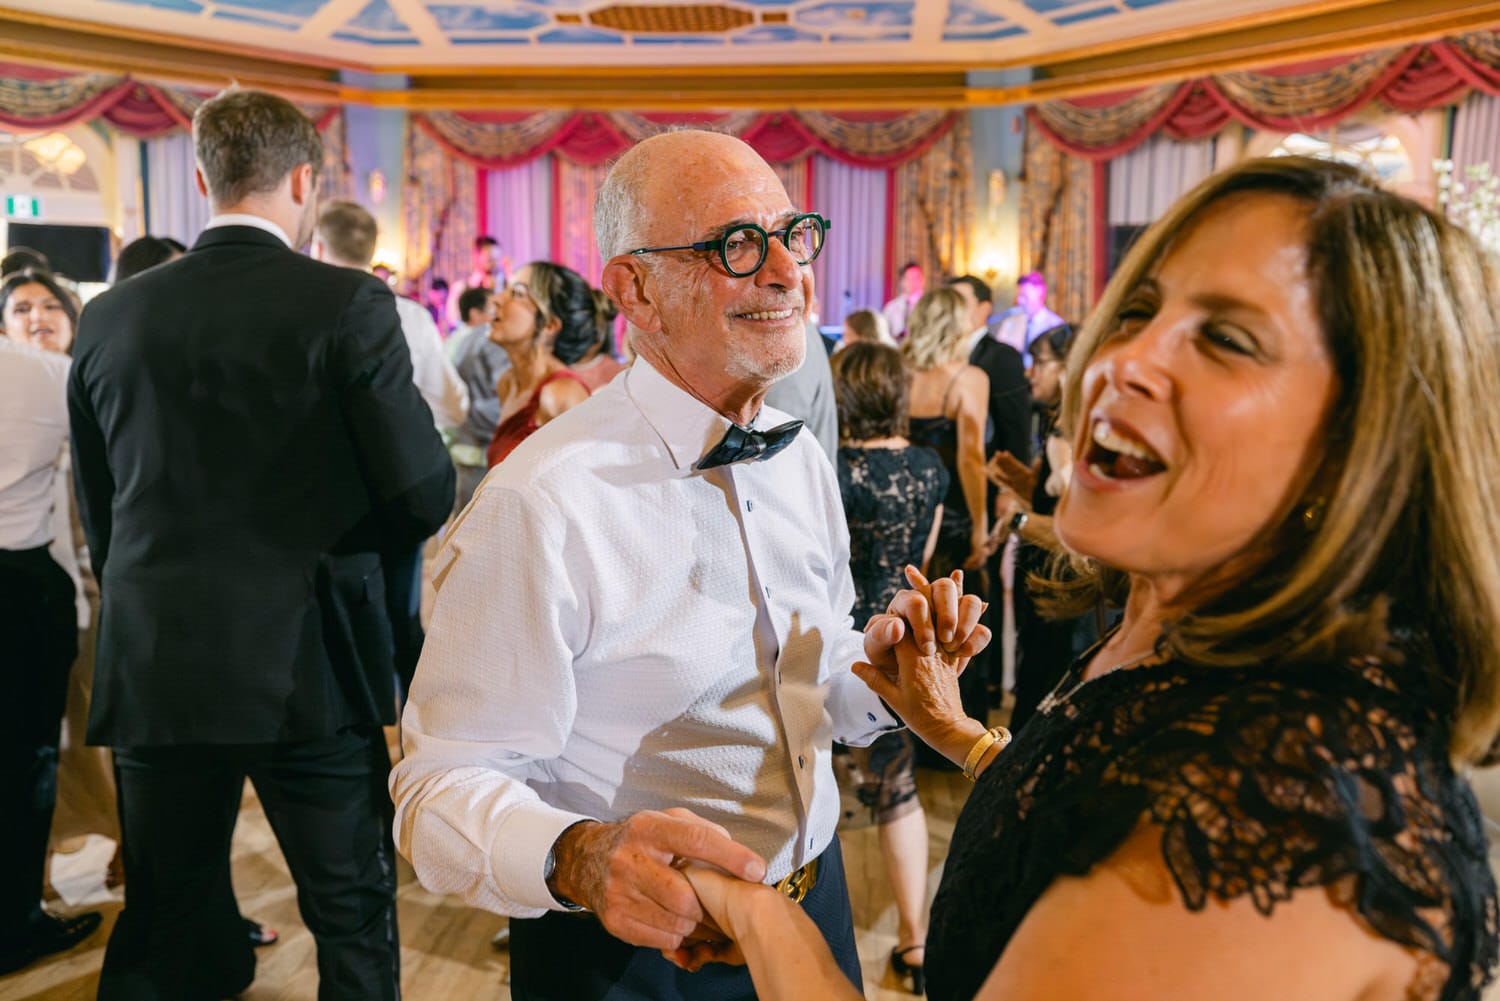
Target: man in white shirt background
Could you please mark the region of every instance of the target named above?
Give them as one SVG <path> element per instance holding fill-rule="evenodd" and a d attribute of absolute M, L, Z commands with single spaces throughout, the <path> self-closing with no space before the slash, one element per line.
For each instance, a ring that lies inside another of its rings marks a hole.
<path fill-rule="evenodd" d="M 1062 317 L 1046 306 L 1048 290 L 1046 277 L 1039 272 L 1029 272 L 1018 280 L 1014 306 L 1001 315 L 996 336 L 1002 342 L 1010 345 L 1022 354 L 1026 364 L 1030 363 L 1029 345 L 1041 334 L 1065 323 Z"/>
<path fill-rule="evenodd" d="M 632 325 L 637 361 L 629 371 L 528 439 L 486 478 L 435 562 L 438 601 L 403 723 L 405 757 L 392 776 L 397 842 L 426 887 L 513 917 L 511 991 L 514 998 L 708 998 L 725 1001 L 755 996 L 744 969 L 715 964 L 689 975 L 659 952 L 715 938 L 676 862 L 697 859 L 745 878 L 771 881 L 801 900 L 855 984 L 861 980 L 835 827 L 840 807 L 831 764 L 831 740 L 859 745 L 900 724 L 849 670 L 855 660 L 890 665 L 891 647 L 909 627 L 920 643 L 933 638 L 925 607 L 898 602 L 919 625 L 883 616 L 864 637 L 852 629 L 848 537 L 833 469 L 798 423 L 761 404 L 769 386 L 799 366 L 807 343 L 804 322 L 825 221 L 794 209 L 775 173 L 742 141 L 716 133 L 677 131 L 645 140 L 617 161 L 595 204 L 605 289 Z M 983 643 L 983 627 L 956 633 L 954 644 Z M 939 630 L 955 630 L 954 611 L 940 601 Z"/>
<path fill-rule="evenodd" d="M 897 295 L 884 305 L 882 312 L 892 337 L 899 342 L 906 337 L 909 315 L 925 289 L 925 278 L 923 270 L 917 261 L 908 261 L 899 272 Z"/>
<path fill-rule="evenodd" d="M 471 268 L 469 273 L 451 284 L 448 291 L 447 310 L 448 326 L 451 331 L 464 323 L 458 300 L 466 290 L 473 288 L 483 288 L 491 292 L 502 291 L 510 279 L 510 260 L 504 256 L 501 244 L 492 236 L 486 234 L 475 237 L 471 257 Z"/>
<path fill-rule="evenodd" d="M 0 976 L 43 956 L 64 950 L 91 934 L 101 923 L 97 911 L 59 919 L 40 908 L 50 823 L 55 802 L 58 744 L 69 670 L 76 655 L 78 636 L 72 577 L 48 554 L 57 478 L 69 438 L 66 393 L 69 358 L 0 337 L 0 635 L 5 636 L 6 652 L 0 663 L 0 678 L 8 709 L 0 734 L 0 799 L 6 818 L 0 825 Z"/>
<path fill-rule="evenodd" d="M 427 309 L 415 300 L 397 295 L 394 302 L 411 356 L 413 380 L 439 428 L 459 428 L 467 417 L 470 403 L 468 391 L 446 354 L 440 333 Z M 425 637 L 420 614 L 423 545 L 384 552 L 382 558 L 386 584 L 385 595 L 395 642 L 395 667 L 402 699 L 407 694 Z M 379 226 L 371 213 L 353 201 L 335 200 L 321 205 L 311 247 L 312 257 L 330 264 L 369 271 L 377 244 Z"/>

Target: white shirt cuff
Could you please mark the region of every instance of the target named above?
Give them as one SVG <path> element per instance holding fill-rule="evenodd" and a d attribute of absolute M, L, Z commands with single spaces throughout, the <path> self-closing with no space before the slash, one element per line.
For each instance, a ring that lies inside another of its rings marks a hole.
<path fill-rule="evenodd" d="M 515 808 L 505 824 L 498 830 L 490 851 L 491 865 L 498 885 L 509 888 L 514 899 L 525 906 L 541 910 L 565 910 L 548 888 L 543 873 L 546 856 L 560 835 L 574 824 L 596 818 L 555 809 L 539 803 Z"/>

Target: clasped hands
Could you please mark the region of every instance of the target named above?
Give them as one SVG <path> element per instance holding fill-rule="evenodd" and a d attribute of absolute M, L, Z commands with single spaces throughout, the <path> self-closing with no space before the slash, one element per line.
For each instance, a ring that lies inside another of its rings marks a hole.
<path fill-rule="evenodd" d="M 662 811 L 645 811 L 613 823 L 584 822 L 567 830 L 557 841 L 553 891 L 594 911 L 610 934 L 637 946 L 658 949 L 675 964 L 694 971 L 707 962 L 744 962 L 736 942 L 748 927 L 744 905 L 766 893 L 790 904 L 765 883 L 767 862 L 731 838 L 727 831 L 681 807 Z M 988 644 L 991 632 L 978 621 L 985 607 L 977 597 L 962 595 L 962 572 L 930 582 L 910 566 L 906 571 L 911 588 L 898 593 L 884 614 L 872 617 L 864 632 L 865 660 L 851 668 L 919 737 L 939 747 L 941 738 L 967 720 L 958 697 L 958 678 L 970 659 Z"/>

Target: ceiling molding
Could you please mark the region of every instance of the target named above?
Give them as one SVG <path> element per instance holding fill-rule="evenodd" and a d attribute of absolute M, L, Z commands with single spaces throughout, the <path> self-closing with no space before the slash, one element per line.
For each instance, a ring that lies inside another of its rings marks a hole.
<path fill-rule="evenodd" d="M 996 59 L 980 63 L 832 64 L 785 66 L 703 66 L 519 68 L 514 66 L 393 68 L 302 59 L 260 49 L 211 46 L 201 41 L 11 10 L 0 10 L 0 60 L 123 75 L 175 84 L 217 88 L 232 81 L 313 101 L 333 101 L 415 109 L 634 110 L 780 109 L 793 106 L 843 110 L 980 107 L 1034 102 L 1177 81 L 1191 77 L 1400 45 L 1500 25 L 1500 0 L 1379 0 L 1323 0 L 1315 3 L 1019 60 Z M 1011 87 L 981 88 L 966 85 L 969 71 L 1014 69 L 1023 63 L 1034 67 L 1035 79 Z M 341 83 L 340 69 L 373 74 L 401 73 L 410 79 L 406 90 L 378 90 Z"/>

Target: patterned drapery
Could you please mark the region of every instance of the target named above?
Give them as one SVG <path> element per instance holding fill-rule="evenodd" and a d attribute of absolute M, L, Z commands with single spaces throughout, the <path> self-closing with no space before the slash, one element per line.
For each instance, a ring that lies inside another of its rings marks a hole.
<path fill-rule="evenodd" d="M 967 270 L 973 231 L 972 190 L 972 148 L 966 115 L 939 141 L 918 158 L 890 171 L 890 238 L 888 243 L 887 296 L 896 283 L 896 270 L 912 259 L 922 265 L 929 287 L 938 287 L 939 277 L 959 274 Z"/>
<path fill-rule="evenodd" d="M 674 126 L 689 125 L 739 135 L 771 163 L 800 161 L 815 151 L 851 165 L 894 168 L 923 155 L 952 130 L 962 113 L 932 110 L 902 112 L 734 112 L 721 114 L 667 113 L 644 114 L 581 112 L 425 112 L 412 115 L 420 128 L 456 156 L 484 169 L 505 169 L 549 153 L 578 165 L 605 164 L 643 138 Z"/>
<path fill-rule="evenodd" d="M 1029 110 L 1031 123 L 1056 145 L 1077 156 L 1103 160 L 1121 155 L 1160 131 L 1175 139 L 1196 139 L 1215 134 L 1232 120 L 1263 131 L 1296 132 L 1325 128 L 1373 103 L 1408 114 L 1454 102 L 1470 89 L 1500 95 L 1500 34 L 1487 30 L 1426 44 L 1250 72 L 1230 72 L 1170 85 L 1040 104 Z"/>
<path fill-rule="evenodd" d="M 339 109 L 320 132 L 324 148 L 324 162 L 319 181 L 320 197 L 325 200 L 339 199 L 356 201 L 356 187 L 347 144 L 347 118 Z"/>
<path fill-rule="evenodd" d="M 477 177 L 473 168 L 451 156 L 445 148 L 408 122 L 402 202 L 406 240 L 404 275 L 410 277 L 429 274 L 451 279 L 468 274 L 472 245 L 476 234 Z"/>
<path fill-rule="evenodd" d="M 123 75 L 79 74 L 0 63 L 0 128 L 19 132 L 44 131 L 102 118 L 118 130 L 140 138 L 151 138 L 179 129 L 190 129 L 193 112 L 210 94 L 146 84 Z M 303 109 L 322 130 L 339 115 L 337 106 L 317 107 L 303 105 Z"/>
<path fill-rule="evenodd" d="M 1049 281 L 1049 306 L 1066 319 L 1080 323 L 1090 312 L 1094 299 L 1095 267 L 1095 165 L 1070 155 L 1053 144 L 1035 129 L 1026 129 L 1024 183 L 1020 215 L 1020 272 L 1041 271 Z"/>
<path fill-rule="evenodd" d="M 595 197 L 609 170 L 608 164 L 576 164 L 559 157 L 553 157 L 554 206 L 552 246 L 553 259 L 579 272 L 591 285 L 598 286 L 602 272 L 602 260 L 598 250 L 593 223 L 593 212 Z"/>

